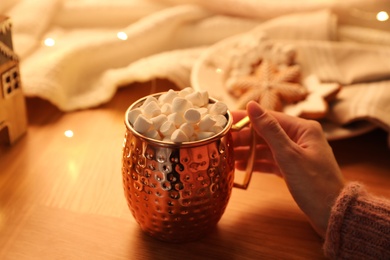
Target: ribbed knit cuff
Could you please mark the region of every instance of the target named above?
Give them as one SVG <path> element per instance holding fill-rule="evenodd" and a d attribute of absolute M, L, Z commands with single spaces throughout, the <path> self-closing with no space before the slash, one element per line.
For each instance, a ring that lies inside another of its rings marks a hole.
<path fill-rule="evenodd" d="M 347 185 L 343 190 L 337 199 L 335 204 L 332 209 L 324 245 L 324 252 L 326 256 L 332 259 L 390 259 L 390 201 L 377 197 L 368 194 L 362 185 L 355 182 Z"/>

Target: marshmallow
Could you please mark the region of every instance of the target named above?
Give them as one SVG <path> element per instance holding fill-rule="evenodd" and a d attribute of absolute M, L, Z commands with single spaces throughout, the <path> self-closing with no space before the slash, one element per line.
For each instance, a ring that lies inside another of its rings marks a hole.
<path fill-rule="evenodd" d="M 216 121 L 209 115 L 205 115 L 200 121 L 198 125 L 199 125 L 199 129 L 202 131 L 207 131 L 212 128 L 211 127 L 215 125 Z"/>
<path fill-rule="evenodd" d="M 197 109 L 200 113 L 202 118 L 203 117 L 207 114 L 208 114 L 208 109 L 205 107 L 201 107 Z"/>
<path fill-rule="evenodd" d="M 172 142 L 171 137 L 169 136 L 165 136 L 167 137 L 163 137 L 162 141 L 167 142 Z"/>
<path fill-rule="evenodd" d="M 186 99 L 191 102 L 193 106 L 199 107 L 203 106 L 204 102 L 203 101 L 202 94 L 199 92 L 194 92 L 185 96 L 185 100 Z"/>
<path fill-rule="evenodd" d="M 128 120 L 133 126 L 135 122 L 139 115 L 143 113 L 142 109 L 138 108 L 137 108 L 135 109 L 134 109 L 130 111 L 129 111 L 128 116 Z"/>
<path fill-rule="evenodd" d="M 184 123 L 178 128 L 180 129 L 189 137 L 191 137 L 194 133 L 194 128 L 192 124 L 188 122 Z"/>
<path fill-rule="evenodd" d="M 180 97 L 177 97 L 173 99 L 172 104 L 172 113 L 183 113 L 188 109 L 192 107 L 192 105 L 189 101 L 184 98 Z"/>
<path fill-rule="evenodd" d="M 165 114 L 161 114 L 157 116 L 150 119 L 152 122 L 154 129 L 159 129 L 163 123 L 167 121 L 168 120 L 166 115 Z"/>
<path fill-rule="evenodd" d="M 153 129 L 149 129 L 146 133 L 144 133 L 145 136 L 150 138 L 153 139 L 157 140 L 161 140 L 161 136 L 159 134 L 157 130 Z"/>
<path fill-rule="evenodd" d="M 171 140 L 174 142 L 188 142 L 189 140 L 188 136 L 180 129 L 176 129 L 172 134 L 171 136 Z"/>
<path fill-rule="evenodd" d="M 151 118 L 159 115 L 160 113 L 161 115 L 161 110 L 159 105 L 158 105 L 157 101 L 150 101 L 149 103 L 144 106 L 143 105 L 143 109 L 144 113 L 143 113 L 146 117 Z"/>
<path fill-rule="evenodd" d="M 158 103 L 158 101 L 155 97 L 151 96 L 148 96 L 145 100 L 141 107 L 143 108 L 148 104 L 151 102 L 155 102 Z"/>
<path fill-rule="evenodd" d="M 195 91 L 191 88 L 186 88 L 178 92 L 170 90 L 160 95 L 158 99 L 152 96 L 147 97 L 141 106 L 129 111 L 127 119 L 137 132 L 141 133 L 145 136 L 153 139 L 176 143 L 200 140 L 211 137 L 223 131 L 228 121 L 226 117 L 227 107 L 224 103 L 218 101 L 214 103 L 209 103 L 209 95 L 207 91 Z"/>
<path fill-rule="evenodd" d="M 209 109 L 209 113 L 213 115 L 219 114 L 220 115 L 224 115 L 226 114 L 228 109 L 226 104 L 222 102 L 218 101 L 210 105 Z"/>
<path fill-rule="evenodd" d="M 189 87 L 188 87 L 186 88 L 185 88 L 180 91 L 179 90 L 178 96 L 181 97 L 185 97 L 190 94 L 194 92 L 193 88 Z"/>
<path fill-rule="evenodd" d="M 147 118 L 142 114 L 140 114 L 137 118 L 134 123 L 134 129 L 138 132 L 142 134 L 147 132 L 152 125 L 152 121 Z"/>
<path fill-rule="evenodd" d="M 196 136 L 197 136 L 197 140 L 200 140 L 208 138 L 213 136 L 214 135 L 216 134 L 213 132 L 198 132 Z"/>
<path fill-rule="evenodd" d="M 170 103 L 164 103 L 161 107 L 161 113 L 167 115 L 168 115 L 172 113 L 172 108 Z"/>
<path fill-rule="evenodd" d="M 204 106 L 208 104 L 209 102 L 209 95 L 208 91 L 204 90 L 199 91 L 200 95 L 201 93 L 202 101 L 203 101 L 202 106 Z"/>
<path fill-rule="evenodd" d="M 164 92 L 158 99 L 159 103 L 162 104 L 168 104 L 172 103 L 173 99 L 176 97 L 178 97 L 178 94 L 173 90 L 172 89 L 168 90 L 165 94 Z"/>
<path fill-rule="evenodd" d="M 171 121 L 168 121 L 164 122 L 161 126 L 159 130 L 161 134 L 165 137 L 170 136 L 176 129 L 175 123 Z"/>
<path fill-rule="evenodd" d="M 222 131 L 223 129 L 223 127 L 218 125 L 215 125 L 211 127 L 210 130 L 210 131 L 214 133 L 218 133 Z"/>
<path fill-rule="evenodd" d="M 199 122 L 201 118 L 201 114 L 198 109 L 191 108 L 187 110 L 186 110 L 184 114 L 184 117 L 187 122 L 192 123 L 197 123 Z"/>
<path fill-rule="evenodd" d="M 170 121 L 174 123 L 177 128 L 182 124 L 185 123 L 185 120 L 183 116 L 179 113 L 173 113 L 167 116 L 168 121 Z"/>
<path fill-rule="evenodd" d="M 213 118 L 216 122 L 216 125 L 222 127 L 224 127 L 227 123 L 227 119 L 224 115 L 218 114 L 220 115 L 214 115 Z"/>

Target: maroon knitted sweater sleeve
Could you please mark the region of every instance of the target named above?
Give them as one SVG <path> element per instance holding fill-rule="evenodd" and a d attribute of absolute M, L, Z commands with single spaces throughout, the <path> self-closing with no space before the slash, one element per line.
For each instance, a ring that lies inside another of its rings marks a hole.
<path fill-rule="evenodd" d="M 326 256 L 332 259 L 390 259 L 390 201 L 368 194 L 362 185 L 354 182 L 347 185 L 343 190 L 337 199 L 332 209 L 324 245 L 324 252 Z"/>

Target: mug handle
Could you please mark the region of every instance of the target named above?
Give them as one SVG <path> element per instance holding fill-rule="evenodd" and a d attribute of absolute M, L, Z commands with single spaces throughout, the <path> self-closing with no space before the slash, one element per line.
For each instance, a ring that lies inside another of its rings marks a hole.
<path fill-rule="evenodd" d="M 248 187 L 252 176 L 254 163 L 255 159 L 256 143 L 256 135 L 252 127 L 251 130 L 251 137 L 250 146 L 249 157 L 245 172 L 245 177 L 242 184 L 238 183 L 234 182 L 233 188 L 234 187 L 246 190 Z M 238 122 L 237 123 L 233 125 L 231 129 L 234 131 L 239 131 L 250 123 L 250 120 L 248 116 L 246 116 Z"/>

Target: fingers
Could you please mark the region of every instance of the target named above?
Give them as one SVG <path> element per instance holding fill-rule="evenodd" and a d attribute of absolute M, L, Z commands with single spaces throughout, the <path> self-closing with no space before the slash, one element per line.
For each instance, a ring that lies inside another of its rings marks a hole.
<path fill-rule="evenodd" d="M 231 112 L 233 117 L 233 123 L 235 123 L 239 121 L 246 116 L 247 116 L 247 112 L 244 110 L 236 110 L 238 111 L 233 111 Z"/>
<path fill-rule="evenodd" d="M 252 101 L 247 104 L 247 111 L 251 121 L 253 129 L 255 130 L 257 134 L 264 138 L 270 147 L 272 151 L 283 151 L 287 145 L 291 145 L 292 141 L 286 133 L 278 121 L 270 113 L 266 112 L 262 109 L 258 103 Z M 287 118 L 286 121 L 290 121 L 290 118 Z M 288 125 L 289 122 L 285 123 Z"/>
<path fill-rule="evenodd" d="M 317 139 L 319 138 L 326 139 L 321 126 L 319 122 L 314 120 L 309 120 L 297 117 L 290 116 L 286 114 L 280 112 L 272 111 L 268 111 L 267 113 L 271 114 L 278 122 L 290 139 L 296 143 L 299 144 L 303 137 L 308 141 L 307 137 Z"/>
<path fill-rule="evenodd" d="M 233 132 L 232 134 L 234 142 L 234 146 L 236 147 L 243 146 L 247 146 L 252 144 L 252 132 L 250 128 L 248 127 L 246 127 L 237 132 Z M 259 144 L 265 144 L 265 142 L 262 137 L 261 137 L 257 135 L 256 138 L 256 143 Z"/>
<path fill-rule="evenodd" d="M 255 160 L 272 161 L 273 163 L 274 159 L 274 158 L 272 153 L 268 147 L 263 145 L 257 145 L 255 149 L 256 149 L 255 154 Z M 248 161 L 249 155 L 250 147 L 246 146 L 244 147 L 238 147 L 234 149 L 234 154 L 236 162 L 237 161 Z"/>
<path fill-rule="evenodd" d="M 281 176 L 280 170 L 276 164 L 273 155 L 268 146 L 264 145 L 257 145 L 255 149 L 256 149 L 255 154 L 255 159 L 253 167 L 253 171 L 256 171 L 264 173 L 272 173 Z M 234 153 L 236 164 L 236 169 L 240 170 L 245 171 L 247 166 L 249 155 L 250 147 L 246 146 L 244 147 L 237 147 L 234 149 Z"/>
<path fill-rule="evenodd" d="M 279 170 L 279 168 L 275 165 L 270 163 L 262 162 L 255 162 L 254 166 L 253 167 L 252 172 L 259 172 L 263 173 L 274 174 L 280 177 L 282 177 L 282 175 Z M 242 171 L 246 171 L 247 164 L 245 163 L 247 162 L 236 162 L 236 170 Z"/>

